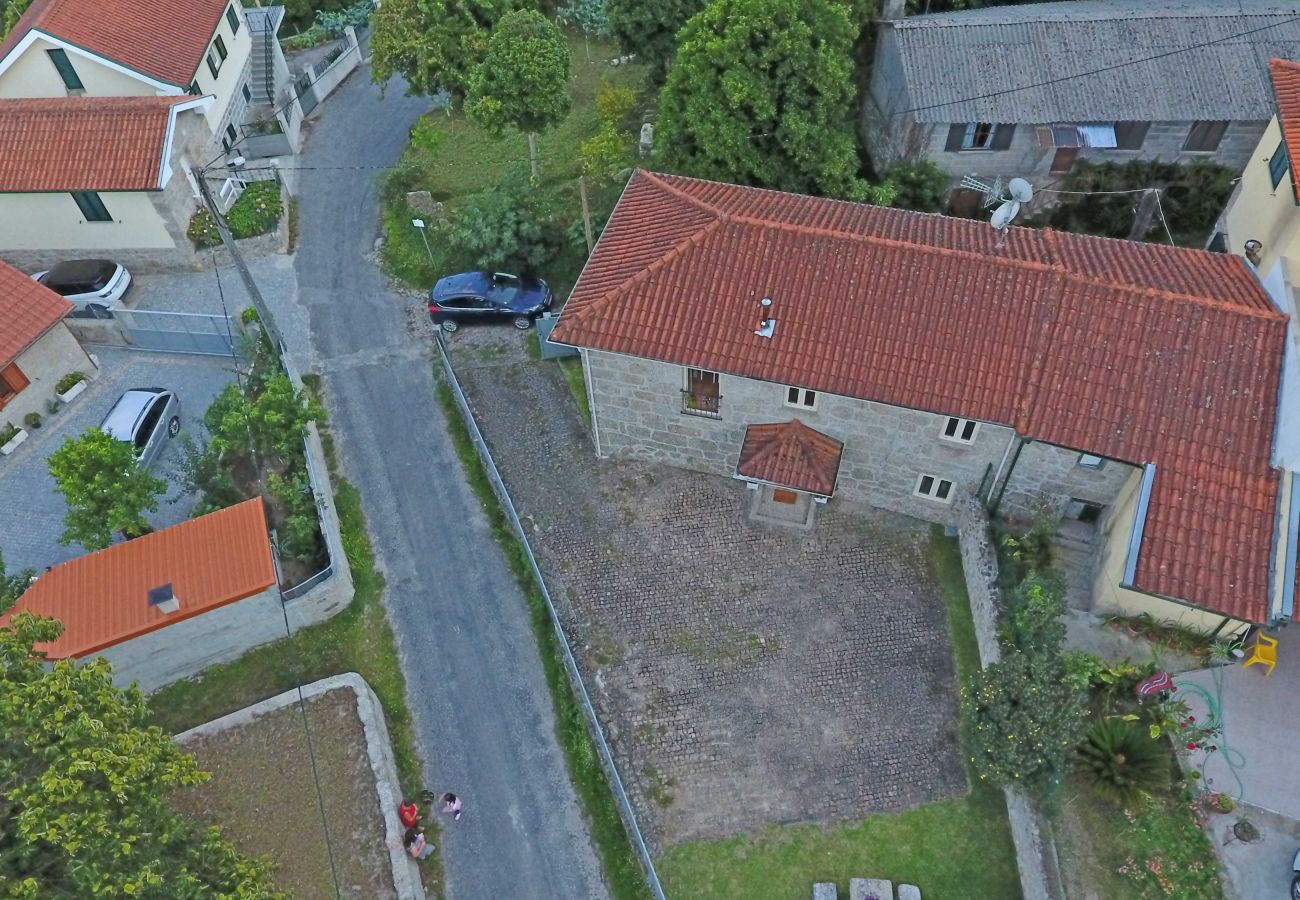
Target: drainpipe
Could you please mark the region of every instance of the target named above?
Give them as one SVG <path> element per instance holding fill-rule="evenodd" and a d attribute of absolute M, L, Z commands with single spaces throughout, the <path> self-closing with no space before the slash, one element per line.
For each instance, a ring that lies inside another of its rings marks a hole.
<path fill-rule="evenodd" d="M 1018 435 L 1013 431 L 1012 435 L 994 476 L 988 487 L 988 493 L 986 506 L 990 506 L 992 502 L 993 493 L 997 486 L 1012 450 L 1018 439 Z"/>
<path fill-rule="evenodd" d="M 1014 452 L 1010 458 L 1010 462 L 1006 469 L 1006 476 L 998 490 L 996 499 L 989 504 L 989 513 L 996 514 L 1002 501 L 1007 486 L 1014 471 L 1015 466 L 1024 447 L 1029 441 L 1021 438 L 1017 435 L 1013 435 L 1012 442 L 1008 446 L 1006 453 L 1010 454 L 1014 446 Z M 1007 457 L 1004 453 L 1003 463 L 1007 463 Z M 1003 467 L 999 466 L 999 476 Z M 994 485 L 998 484 L 995 476 Z"/>

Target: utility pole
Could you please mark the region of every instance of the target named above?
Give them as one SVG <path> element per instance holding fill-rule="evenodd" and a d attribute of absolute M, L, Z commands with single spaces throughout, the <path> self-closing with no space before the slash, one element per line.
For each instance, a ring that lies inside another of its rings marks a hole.
<path fill-rule="evenodd" d="M 1133 225 L 1128 235 L 1128 239 L 1134 241 L 1143 241 L 1150 229 L 1158 203 L 1160 188 L 1150 188 L 1142 194 L 1136 213 Z"/>
<path fill-rule="evenodd" d="M 594 247 L 592 226 L 586 184 L 585 175 L 580 175 L 579 182 L 580 196 L 585 238 L 588 254 L 590 255 Z"/>
<path fill-rule="evenodd" d="M 202 197 L 225 247 L 231 256 L 262 324 L 278 353 L 286 352 L 287 348 L 261 293 L 245 263 L 235 243 L 225 218 L 220 212 L 208 184 L 206 170 L 198 170 L 195 174 Z"/>

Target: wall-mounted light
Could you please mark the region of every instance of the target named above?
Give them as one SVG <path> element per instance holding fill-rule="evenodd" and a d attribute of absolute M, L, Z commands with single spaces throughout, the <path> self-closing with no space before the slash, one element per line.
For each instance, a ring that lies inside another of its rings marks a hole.
<path fill-rule="evenodd" d="M 1251 239 L 1244 242 L 1244 252 L 1246 257 L 1251 264 L 1259 267 L 1263 245 L 1259 240 Z"/>

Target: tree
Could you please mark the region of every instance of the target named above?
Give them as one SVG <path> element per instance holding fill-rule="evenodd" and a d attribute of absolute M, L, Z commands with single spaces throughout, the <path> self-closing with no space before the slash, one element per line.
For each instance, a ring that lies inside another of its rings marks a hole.
<path fill-rule="evenodd" d="M 651 80 L 657 85 L 662 85 L 667 76 L 677 45 L 678 34 L 687 21 L 704 7 L 706 0 L 658 0 L 652 3 L 641 0 L 607 0 L 607 14 L 610 30 L 624 52 L 634 54 L 650 67 Z"/>
<path fill-rule="evenodd" d="M 568 90 L 571 60 L 567 44 L 559 28 L 536 10 L 519 10 L 505 15 L 491 34 L 485 56 L 469 77 L 465 108 L 470 118 L 497 136 L 508 126 L 527 133 L 532 177 L 538 178 L 537 133 L 563 120 L 569 113 L 572 102 Z"/>
<path fill-rule="evenodd" d="M 590 37 L 607 37 L 611 33 L 607 7 L 607 0 L 571 0 L 566 5 L 556 10 L 556 21 L 562 24 L 576 26 L 583 31 L 587 60 L 591 58 L 588 41 Z"/>
<path fill-rule="evenodd" d="M 505 14 L 530 4 L 525 0 L 387 0 L 374 11 L 370 49 L 372 56 L 372 78 L 378 84 L 385 84 L 395 73 L 407 80 L 407 94 L 430 95 L 445 91 L 455 99 L 463 98 L 469 75 L 486 50 L 490 33 Z"/>
<path fill-rule="evenodd" d="M 506 170 L 496 184 L 469 196 L 453 213 L 447 237 L 451 260 L 485 269 L 529 273 L 534 272 L 552 257 L 559 243 L 550 214 L 521 165 Z"/>
<path fill-rule="evenodd" d="M 62 446 L 48 458 L 49 471 L 56 481 L 56 490 L 63 494 L 68 507 L 61 543 L 79 542 L 88 550 L 103 549 L 111 544 L 115 531 L 129 538 L 151 531 L 143 512 L 157 510 L 157 496 L 165 492 L 167 485 L 138 463 L 131 443 L 113 438 L 96 428 L 89 428 L 78 438 L 66 437 Z"/>
<path fill-rule="evenodd" d="M 203 421 L 211 436 L 210 449 L 218 455 L 256 456 L 264 467 L 268 461 L 282 461 L 296 456 L 305 435 L 308 423 L 324 417 L 324 409 L 304 391 L 297 390 L 287 375 L 276 371 L 257 384 L 251 380 L 244 391 L 234 384 L 228 385 L 213 401 L 204 413 Z"/>
<path fill-rule="evenodd" d="M 0 19 L 0 39 L 4 38 L 13 28 L 31 4 L 32 0 L 7 0 L 7 3 L 0 3 L 0 10 L 4 13 Z"/>
<path fill-rule="evenodd" d="M 682 28 L 677 58 L 662 92 L 657 142 L 669 167 L 693 176 L 797 192 L 886 203 L 893 199 L 893 189 L 875 188 L 861 178 L 850 111 L 855 96 L 852 48 L 857 32 L 844 6 L 834 0 L 715 0 Z"/>
<path fill-rule="evenodd" d="M 8 574 L 2 555 L 0 553 L 0 613 L 7 611 L 29 587 L 35 575 L 35 569 L 22 570 L 13 574 Z"/>
<path fill-rule="evenodd" d="M 113 685 L 110 665 L 102 658 L 83 665 L 65 659 L 48 668 L 34 644 L 52 641 L 63 631 L 58 621 L 22 612 L 0 631 L 0 810 L 0 895 L 13 898 L 84 897 L 196 898 L 201 897 L 278 898 L 264 862 L 241 857 L 214 828 L 199 830 L 172 810 L 166 795 L 176 788 L 203 783 L 209 776 L 160 729 L 149 724 L 150 714 L 138 688 L 120 689 Z"/>
<path fill-rule="evenodd" d="M 962 709 L 972 762 L 981 778 L 1000 786 L 1031 793 L 1042 793 L 1057 785 L 1067 769 L 1069 755 L 1082 739 L 1086 711 L 1085 692 L 1067 681 L 1058 658 L 1033 657 L 1014 651 L 978 673 L 961 693 Z"/>

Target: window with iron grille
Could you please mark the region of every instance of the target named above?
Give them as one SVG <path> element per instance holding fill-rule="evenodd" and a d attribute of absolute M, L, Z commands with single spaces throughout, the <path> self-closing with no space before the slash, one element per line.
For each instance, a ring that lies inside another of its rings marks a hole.
<path fill-rule="evenodd" d="M 689 367 L 686 371 L 686 386 L 683 392 L 683 412 L 696 415 L 720 417 L 720 379 L 718 373 Z"/>

